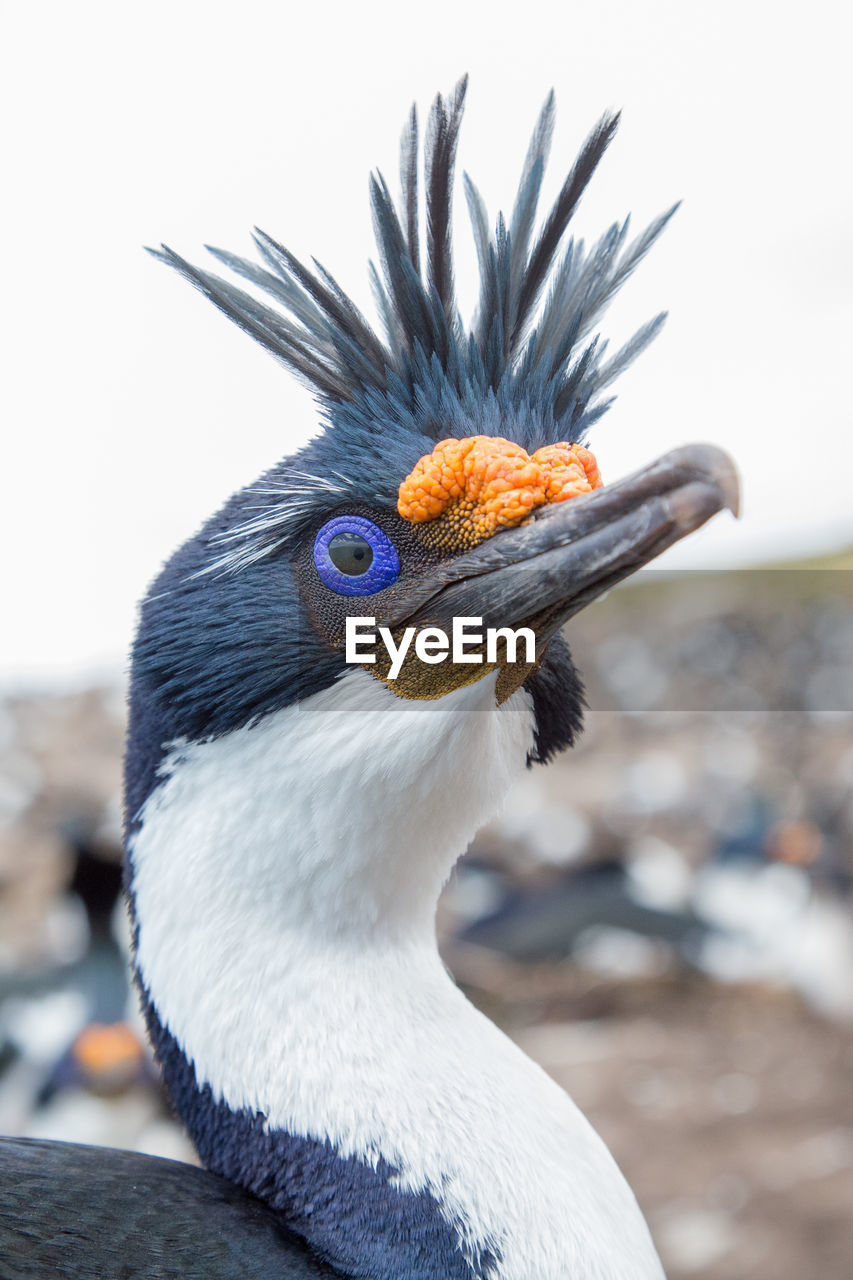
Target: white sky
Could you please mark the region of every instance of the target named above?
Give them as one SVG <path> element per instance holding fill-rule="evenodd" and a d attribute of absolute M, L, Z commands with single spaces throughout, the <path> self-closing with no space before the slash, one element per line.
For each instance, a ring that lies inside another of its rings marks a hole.
<path fill-rule="evenodd" d="M 558 119 L 547 194 L 553 194 L 592 123 L 607 107 L 623 107 L 623 124 L 576 221 L 589 238 L 630 209 L 640 225 L 681 196 L 686 205 L 614 308 L 609 330 L 617 340 L 661 307 L 671 310 L 665 333 L 619 385 L 619 400 L 592 440 L 607 481 L 686 440 L 711 439 L 731 449 L 744 474 L 745 518 L 739 525 L 722 517 L 671 554 L 671 565 L 723 565 L 853 543 L 853 438 L 848 391 L 853 285 L 850 75 L 851 20 L 837 0 L 801 4 L 614 0 L 609 3 L 322 3 L 298 13 L 294 4 L 54 3 L 7 6 L 0 79 L 4 125 L 3 426 L 4 603 L 0 671 L 5 680 L 60 676 L 123 660 L 133 625 L 134 603 L 169 551 L 228 495 L 312 434 L 316 416 L 309 395 L 192 289 L 140 250 L 162 240 L 199 262 L 206 242 L 246 253 L 255 222 L 302 256 L 315 255 L 368 307 L 366 261 L 371 251 L 367 173 L 378 164 L 395 186 L 398 137 L 412 99 L 422 111 L 466 69 L 472 77 L 459 154 L 495 212 L 510 205 L 530 130 L 548 88 L 557 90 Z M 462 297 L 472 303 L 472 247 L 459 188 L 457 258 Z"/>

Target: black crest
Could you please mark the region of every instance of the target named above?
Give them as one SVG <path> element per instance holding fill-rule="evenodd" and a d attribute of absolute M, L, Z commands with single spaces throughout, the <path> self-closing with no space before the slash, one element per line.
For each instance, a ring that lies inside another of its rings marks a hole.
<path fill-rule="evenodd" d="M 384 332 L 381 337 L 325 268 L 315 261 L 311 270 L 267 234 L 255 231 L 259 263 L 211 247 L 213 256 L 269 299 L 267 303 L 219 276 L 194 266 L 165 246 L 155 255 L 177 269 L 236 323 L 315 389 L 333 424 L 340 414 L 374 414 L 383 400 L 395 406 L 388 418 L 435 436 L 430 417 L 442 422 L 437 434 L 448 434 L 447 423 L 460 416 L 477 417 L 476 408 L 487 399 L 511 417 L 531 409 L 552 439 L 579 439 L 610 402 L 602 397 L 616 376 L 654 337 L 665 317 L 659 314 L 614 355 L 606 358 L 606 342 L 591 334 L 607 304 L 662 231 L 675 209 L 669 210 L 629 243 L 629 220 L 614 225 L 591 247 L 565 235 L 579 200 L 615 132 L 619 116 L 607 115 L 593 129 L 565 180 L 553 207 L 536 230 L 536 212 L 555 119 L 553 92 L 546 101 L 533 134 L 509 222 L 500 214 L 492 231 L 482 197 L 466 174 L 465 189 L 479 263 L 480 293 L 476 317 L 469 331 L 460 319 L 455 298 L 451 217 L 454 167 L 467 82 L 464 78 L 447 100 L 437 95 L 429 116 L 424 149 L 426 247 L 422 254 L 419 231 L 419 128 L 414 106 L 401 145 L 401 196 L 398 208 L 381 173 L 371 177 L 371 198 L 380 267 L 370 266 L 373 289 Z"/>

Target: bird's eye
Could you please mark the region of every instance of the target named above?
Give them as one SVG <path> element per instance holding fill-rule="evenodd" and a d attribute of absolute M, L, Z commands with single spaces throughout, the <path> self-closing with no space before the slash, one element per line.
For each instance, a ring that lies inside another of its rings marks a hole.
<path fill-rule="evenodd" d="M 373 559 L 373 551 L 369 542 L 360 534 L 348 531 L 335 534 L 328 544 L 327 549 L 329 557 L 334 565 L 340 572 L 350 576 L 361 575 L 369 569 Z"/>
<path fill-rule="evenodd" d="M 342 595 L 368 595 L 383 589 L 395 581 L 400 571 L 399 557 L 393 544 L 385 532 L 367 518 L 359 516 L 338 516 L 327 522 L 316 535 L 313 551 L 314 562 L 321 579 L 332 591 Z"/>

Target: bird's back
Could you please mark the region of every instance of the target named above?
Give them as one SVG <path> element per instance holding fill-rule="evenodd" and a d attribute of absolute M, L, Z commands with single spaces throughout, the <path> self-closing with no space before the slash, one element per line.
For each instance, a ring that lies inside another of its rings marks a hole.
<path fill-rule="evenodd" d="M 3 1280 L 43 1280 L 52 1275 L 71 1280 L 231 1280 L 332 1280 L 340 1274 L 313 1257 L 301 1239 L 293 1234 L 264 1203 L 220 1177 L 183 1163 L 130 1152 L 39 1140 L 1 1138 L 0 1143 L 0 1272 Z"/>

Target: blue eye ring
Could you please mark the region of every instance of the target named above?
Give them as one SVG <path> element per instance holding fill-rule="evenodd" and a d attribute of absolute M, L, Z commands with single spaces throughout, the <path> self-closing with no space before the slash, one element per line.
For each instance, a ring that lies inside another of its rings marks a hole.
<path fill-rule="evenodd" d="M 399 556 L 391 540 L 385 532 L 366 517 L 353 515 L 334 517 L 321 527 L 315 538 L 313 550 L 314 564 L 323 583 L 337 594 L 350 596 L 369 595 L 379 591 L 395 582 L 400 572 Z M 343 573 L 332 561 L 328 545 L 340 534 L 358 535 L 367 542 L 372 552 L 372 559 L 365 572 L 357 575 Z"/>

